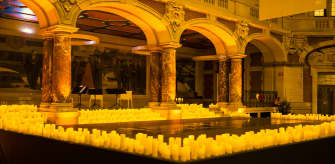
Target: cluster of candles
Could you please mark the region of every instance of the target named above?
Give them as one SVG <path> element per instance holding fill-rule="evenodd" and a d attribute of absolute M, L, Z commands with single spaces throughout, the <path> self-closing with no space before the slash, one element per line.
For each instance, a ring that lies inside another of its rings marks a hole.
<path fill-rule="evenodd" d="M 216 104 L 211 103 L 210 105 L 209 103 L 209 108 L 218 108 L 218 105 Z"/>
<path fill-rule="evenodd" d="M 178 108 L 179 106 L 181 110 L 181 118 L 184 119 L 204 118 L 211 118 L 220 117 L 214 113 L 216 112 L 211 111 L 207 108 L 204 108 L 202 104 L 177 104 Z"/>
<path fill-rule="evenodd" d="M 183 103 L 184 99 L 181 97 L 176 97 L 175 99 L 176 103 L 179 103 L 177 104 Z"/>
<path fill-rule="evenodd" d="M 8 107 L 1 107 L 0 110 L 0 129 L 15 131 L 20 132 L 37 133 L 36 131 L 42 129 L 43 125 L 47 120 L 47 115 L 39 112 L 33 111 L 33 108 L 29 109 L 23 109 L 22 111 L 18 111 L 12 108 Z M 15 106 L 10 106 L 13 107 Z"/>
<path fill-rule="evenodd" d="M 271 113 L 271 118 L 277 119 L 288 120 L 303 120 L 320 121 L 335 121 L 335 115 L 331 115 L 314 114 L 293 114 L 283 115 L 280 113 Z"/>
<path fill-rule="evenodd" d="M 165 118 L 161 117 L 159 113 L 154 112 L 149 108 L 143 108 L 139 109 L 129 109 L 109 110 L 105 109 L 95 110 L 82 110 L 80 111 L 80 115 L 78 120 L 79 124 L 83 124 L 102 123 L 106 123 L 123 122 L 144 121 L 165 120 L 167 120 Z"/>
<path fill-rule="evenodd" d="M 141 133 L 137 133 L 135 138 L 128 137 L 124 134 L 120 134 L 115 131 L 108 132 L 103 130 L 94 129 L 91 131 L 85 128 L 80 128 L 76 129 L 70 128 L 66 128 L 52 124 L 44 124 L 45 118 L 43 115 L 37 112 L 25 111 L 18 111 L 10 109 L 6 109 L 0 120 L 0 128 L 6 130 L 15 131 L 21 133 L 41 136 L 69 142 L 73 143 L 84 144 L 108 149 L 117 150 L 159 158 L 176 161 L 188 161 L 215 157 L 240 152 L 293 143 L 317 139 L 326 137 L 335 136 L 335 121 L 329 122 L 325 122 L 319 125 L 298 125 L 291 127 L 275 129 L 264 129 L 257 132 L 253 131 L 246 132 L 241 135 L 223 134 L 212 137 L 207 137 L 205 133 L 196 137 L 193 135 L 186 137 L 171 137 L 164 139 L 164 135 L 159 135 L 156 137 Z"/>
<path fill-rule="evenodd" d="M 207 137 L 205 133 L 196 137 L 192 135 L 186 137 L 168 137 L 166 143 L 163 135 L 159 135 L 156 137 L 141 133 L 137 133 L 135 138 L 128 137 L 124 134 L 120 134 L 115 131 L 108 132 L 102 130 L 94 129 L 90 132 L 87 128 L 81 129 L 65 128 L 51 124 L 34 124 L 30 123 L 24 124 L 15 124 L 7 122 L 0 127 L 7 130 L 11 130 L 26 134 L 36 135 L 74 143 L 91 145 L 92 146 L 138 154 L 177 161 L 186 161 L 210 158 L 218 156 L 228 155 L 234 153 L 252 150 L 304 141 L 327 137 L 335 135 L 335 122 L 326 122 L 320 125 L 308 125 L 304 126 L 300 125 L 285 128 L 260 130 L 259 132 L 249 131 L 242 135 L 221 134 L 214 137 Z"/>
<path fill-rule="evenodd" d="M 24 111 L 29 112 L 37 112 L 38 110 L 37 106 L 35 105 L 0 105 L 0 112 L 20 112 Z"/>

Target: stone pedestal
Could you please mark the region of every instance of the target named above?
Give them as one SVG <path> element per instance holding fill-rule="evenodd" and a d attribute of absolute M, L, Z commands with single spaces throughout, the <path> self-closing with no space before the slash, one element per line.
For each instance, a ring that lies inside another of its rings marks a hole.
<path fill-rule="evenodd" d="M 148 107 L 152 108 L 160 106 L 160 102 L 148 102 Z"/>
<path fill-rule="evenodd" d="M 238 110 L 238 108 L 243 106 L 242 101 L 242 58 L 243 58 L 247 55 L 237 55 L 239 56 L 235 56 L 231 57 L 231 71 L 229 87 L 229 100 L 230 104 L 229 105 L 229 109 L 233 111 L 231 112 L 234 112 Z"/>
<path fill-rule="evenodd" d="M 51 123 L 59 125 L 74 125 L 78 124 L 78 118 L 80 114 L 76 108 L 73 108 L 71 103 L 41 103 L 40 106 L 39 111 L 47 114 L 47 117 L 48 123 Z"/>
<path fill-rule="evenodd" d="M 180 108 L 175 105 L 169 106 L 163 106 L 167 104 L 162 103 L 164 104 L 160 106 L 158 106 L 152 107 L 152 110 L 156 112 L 160 113 L 160 116 L 167 119 L 168 120 L 180 120 L 181 118 L 181 112 Z"/>

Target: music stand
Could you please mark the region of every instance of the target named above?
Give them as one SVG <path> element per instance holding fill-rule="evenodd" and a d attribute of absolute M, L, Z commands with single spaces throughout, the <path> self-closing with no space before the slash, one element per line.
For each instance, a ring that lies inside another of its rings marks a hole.
<path fill-rule="evenodd" d="M 72 94 L 79 94 L 79 104 L 75 105 L 74 108 L 79 108 L 79 110 L 82 108 L 86 108 L 86 106 L 81 103 L 81 95 L 87 93 L 88 89 L 86 86 L 78 86 L 80 87 L 76 87 L 72 90 Z"/>
<path fill-rule="evenodd" d="M 126 93 L 127 92 L 123 89 L 105 89 L 106 93 L 109 94 L 115 94 L 115 105 L 109 108 L 113 108 L 117 109 L 121 107 L 117 100 L 118 100 L 119 95 L 122 94 Z"/>
<path fill-rule="evenodd" d="M 94 95 L 95 98 L 94 101 L 93 105 L 90 107 L 88 108 L 93 109 L 99 109 L 100 107 L 96 102 L 96 95 L 102 95 L 103 94 L 102 89 L 88 89 L 88 94 L 90 95 Z"/>

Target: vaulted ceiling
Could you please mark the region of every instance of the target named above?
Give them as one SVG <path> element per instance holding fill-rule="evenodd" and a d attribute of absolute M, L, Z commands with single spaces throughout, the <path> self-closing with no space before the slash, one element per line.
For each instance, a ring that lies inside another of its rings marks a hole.
<path fill-rule="evenodd" d="M 126 19 L 120 16 L 110 13 L 108 13 L 100 11 L 84 11 L 78 18 L 77 23 L 77 27 L 81 30 L 97 33 L 99 33 L 113 35 L 130 38 L 145 40 L 145 36 L 143 32 L 138 26 Z"/>
<path fill-rule="evenodd" d="M 135 39 L 146 40 L 145 36 L 142 30 L 136 25 L 130 21 L 120 16 L 111 13 L 107 13 L 102 11 L 97 11 L 91 10 L 82 12 L 78 18 L 77 22 L 77 26 L 80 30 L 104 34 L 112 35 Z M 38 23 L 38 20 L 34 13 L 28 8 L 17 0 L 0 0 L 0 18 L 12 19 L 27 22 Z M 195 31 L 191 30 L 185 30 L 182 35 L 180 41 L 183 46 L 199 49 L 213 49 L 214 47 L 212 43 L 205 37 L 199 33 Z"/>
<path fill-rule="evenodd" d="M 138 26 L 126 19 L 120 16 L 110 13 L 99 11 L 84 11 L 79 17 L 77 22 L 77 26 L 82 30 L 91 32 L 98 33 L 113 35 L 130 38 L 140 39 L 141 40 L 145 40 L 145 36 L 142 30 Z M 183 46 L 200 49 L 210 49 L 214 47 L 210 41 L 205 37 L 199 33 L 195 31 L 191 30 L 185 30 L 182 35 L 181 39 L 181 43 Z"/>

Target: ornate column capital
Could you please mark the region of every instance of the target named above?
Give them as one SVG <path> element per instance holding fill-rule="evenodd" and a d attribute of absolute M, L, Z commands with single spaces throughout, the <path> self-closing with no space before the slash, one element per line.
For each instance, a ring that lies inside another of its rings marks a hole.
<path fill-rule="evenodd" d="M 147 45 L 137 46 L 132 48 L 132 52 L 136 54 L 147 55 L 151 55 L 152 52 L 161 52 L 167 49 L 175 49 L 181 47 L 182 45 L 176 42 L 167 42 L 169 43 L 164 43 L 160 45 Z"/>
<path fill-rule="evenodd" d="M 176 42 L 167 42 L 169 43 L 164 43 L 159 45 L 159 46 L 162 50 L 165 49 L 174 49 L 178 48 L 182 46 L 180 43 Z"/>
<path fill-rule="evenodd" d="M 244 54 L 235 54 L 237 55 L 229 56 L 230 59 L 235 60 L 240 60 L 248 56 Z"/>
<path fill-rule="evenodd" d="M 65 34 L 69 34 L 69 35 L 78 31 L 80 29 L 72 26 L 64 25 L 53 25 L 55 26 L 51 26 L 40 30 L 40 35 L 42 35 L 44 37 L 48 37 L 53 36 L 53 35 L 58 33 Z"/>
<path fill-rule="evenodd" d="M 221 54 L 217 54 L 218 61 L 221 62 L 227 61 L 228 57 L 225 55 Z"/>

